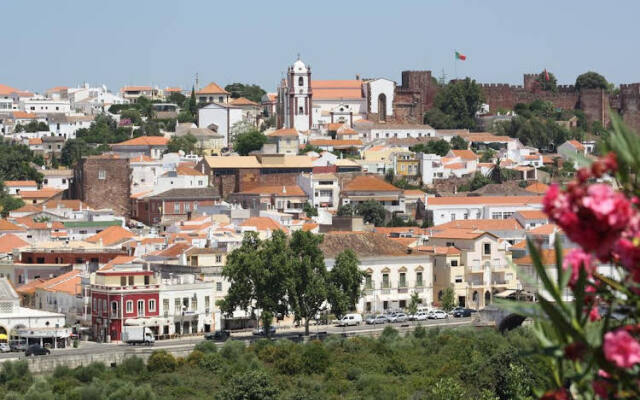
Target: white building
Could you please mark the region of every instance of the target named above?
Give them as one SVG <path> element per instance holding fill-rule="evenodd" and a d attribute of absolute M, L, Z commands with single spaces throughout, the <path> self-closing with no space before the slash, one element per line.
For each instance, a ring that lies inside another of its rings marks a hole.
<path fill-rule="evenodd" d="M 307 195 L 312 206 L 318 208 L 337 209 L 339 202 L 340 191 L 338 178 L 333 174 L 327 173 L 307 174 L 303 173 L 297 176 L 297 183 Z"/>
<path fill-rule="evenodd" d="M 418 153 L 420 173 L 423 184 L 429 185 L 433 184 L 436 179 L 444 179 L 449 178 L 451 170 L 444 168 L 441 157 L 435 154 Z"/>
<path fill-rule="evenodd" d="M 164 331 L 158 333 L 162 335 L 189 334 L 207 332 L 214 330 L 215 288 L 216 282 L 197 280 L 194 274 L 178 274 L 168 278 L 160 279 L 159 299 L 160 303 L 160 316 L 171 322 L 163 326 Z"/>
<path fill-rule="evenodd" d="M 66 139 L 75 139 L 77 130 L 84 128 L 88 129 L 91 125 L 94 119 L 92 116 L 79 115 L 73 116 L 61 114 L 55 114 L 47 116 L 47 121 L 50 131 L 54 133 L 58 136 L 62 136 Z"/>
<path fill-rule="evenodd" d="M 73 179 L 73 170 L 69 169 L 42 169 L 38 171 L 44 175 L 42 184 L 43 188 L 50 188 L 62 190 L 68 190 Z"/>
<path fill-rule="evenodd" d="M 153 194 L 157 194 L 171 189 L 202 188 L 208 187 L 208 176 L 190 167 L 183 166 L 179 166 L 174 170 L 168 171 L 158 177 L 154 186 L 153 187 Z"/>
<path fill-rule="evenodd" d="M 34 97 L 32 98 L 24 98 L 20 100 L 19 106 L 20 110 L 31 113 L 46 114 L 53 114 L 58 113 L 65 114 L 71 112 L 71 107 L 69 101 L 64 99 L 55 99 L 39 98 Z"/>
<path fill-rule="evenodd" d="M 438 225 L 457 220 L 474 219 L 504 219 L 511 218 L 517 211 L 528 210 L 542 210 L 542 196 L 475 196 L 473 197 L 427 197 L 425 208 L 428 213 L 432 213 L 433 217 L 433 224 Z"/>
<path fill-rule="evenodd" d="M 394 138 L 401 139 L 435 137 L 436 135 L 436 130 L 429 125 L 411 124 L 373 124 L 369 130 L 364 130 L 363 132 L 367 140 L 372 141 L 379 139 L 387 139 Z"/>
<path fill-rule="evenodd" d="M 255 120 L 251 121 L 251 113 L 242 106 L 224 103 L 219 103 L 213 102 L 199 109 L 198 116 L 199 126 L 202 128 L 208 128 L 224 137 L 224 145 L 227 146 L 232 142 L 231 129 L 236 122 L 247 121 L 255 126 Z"/>

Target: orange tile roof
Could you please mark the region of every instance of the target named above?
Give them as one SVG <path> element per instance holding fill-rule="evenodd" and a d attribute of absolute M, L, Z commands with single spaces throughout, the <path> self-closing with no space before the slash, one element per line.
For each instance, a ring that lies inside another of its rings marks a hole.
<path fill-rule="evenodd" d="M 141 155 L 130 159 L 129 162 L 132 163 L 149 162 L 153 162 L 157 161 L 148 156 L 145 155 Z"/>
<path fill-rule="evenodd" d="M 518 242 L 511 246 L 511 249 L 526 249 L 527 247 L 527 242 L 526 240 L 522 240 Z"/>
<path fill-rule="evenodd" d="M 536 160 L 540 159 L 540 155 L 527 155 L 523 158 L 526 160 Z"/>
<path fill-rule="evenodd" d="M 452 228 L 478 230 L 484 231 L 495 230 L 522 230 L 523 228 L 518 221 L 513 218 L 507 219 L 486 219 L 464 220 L 457 220 L 438 225 L 431 228 L 433 231 Z"/>
<path fill-rule="evenodd" d="M 559 228 L 554 224 L 549 223 L 537 227 L 529 231 L 530 233 L 538 235 L 550 235 L 555 232 Z"/>
<path fill-rule="evenodd" d="M 343 192 L 358 191 L 394 191 L 392 192 L 400 191 L 400 189 L 392 185 L 380 178 L 375 176 L 367 175 L 361 175 L 357 176 L 347 184 L 346 184 L 342 190 Z"/>
<path fill-rule="evenodd" d="M 8 233 L 0 236 L 0 253 L 7 253 L 11 252 L 15 249 L 17 249 L 29 246 L 30 244 L 24 240 L 14 234 Z"/>
<path fill-rule="evenodd" d="M 166 92 L 180 92 L 183 90 L 179 87 L 168 87 L 163 90 Z"/>
<path fill-rule="evenodd" d="M 430 238 L 453 239 L 475 239 L 485 234 L 496 236 L 488 232 L 476 230 L 469 229 L 449 228 L 440 231 L 434 232 L 431 234 Z"/>
<path fill-rule="evenodd" d="M 75 211 L 84 210 L 91 210 L 91 207 L 84 203 L 80 200 L 49 200 L 42 205 L 48 209 L 57 208 L 65 208 L 70 209 Z"/>
<path fill-rule="evenodd" d="M 468 197 L 454 196 L 452 197 L 431 197 L 427 198 L 427 204 L 430 205 L 476 205 L 489 204 L 494 205 L 505 204 L 514 205 L 541 204 L 543 196 L 470 196 Z"/>
<path fill-rule="evenodd" d="M 416 196 L 424 196 L 426 193 L 420 190 L 414 189 L 406 189 L 408 190 L 404 190 L 403 192 L 405 195 Z"/>
<path fill-rule="evenodd" d="M 516 212 L 519 214 L 525 219 L 548 219 L 548 216 L 541 210 L 524 210 Z"/>
<path fill-rule="evenodd" d="M 19 90 L 9 86 L 2 84 L 0 84 L 0 95 L 7 96 L 15 92 L 18 92 Z"/>
<path fill-rule="evenodd" d="M 120 89 L 121 92 L 130 91 L 148 91 L 152 90 L 152 87 L 150 86 L 125 86 Z"/>
<path fill-rule="evenodd" d="M 320 226 L 316 223 L 308 222 L 303 224 L 302 229 L 303 231 L 308 232 L 312 231 L 319 227 Z"/>
<path fill-rule="evenodd" d="M 171 258 L 176 258 L 186 251 L 187 250 L 193 246 L 189 243 L 177 243 L 173 245 L 162 251 L 157 254 L 159 256 Z"/>
<path fill-rule="evenodd" d="M 109 246 L 117 244 L 133 237 L 135 237 L 133 233 L 119 226 L 110 226 L 104 230 L 84 240 L 93 243 L 98 243 L 101 239 L 104 246 Z"/>
<path fill-rule="evenodd" d="M 346 146 L 353 146 L 355 147 L 362 146 L 362 141 L 358 139 L 343 140 L 323 139 L 315 139 L 308 142 L 313 146 L 331 146 L 335 147 Z"/>
<path fill-rule="evenodd" d="M 117 256 L 114 258 L 98 270 L 101 271 L 110 270 L 116 265 L 125 264 L 129 264 L 137 258 L 134 256 Z"/>
<path fill-rule="evenodd" d="M 35 293 L 36 288 L 41 287 L 41 285 L 45 282 L 47 282 L 43 279 L 39 278 L 32 280 L 29 282 L 16 288 L 16 292 L 21 295 L 31 295 Z"/>
<path fill-rule="evenodd" d="M 331 89 L 327 88 L 319 88 L 317 89 L 312 89 L 313 93 L 313 99 L 318 100 L 332 100 L 359 99 L 363 98 L 362 92 L 360 88 L 350 88 L 346 89 L 340 88 Z M 312 85 L 313 87 L 313 80 Z"/>
<path fill-rule="evenodd" d="M 20 191 L 19 195 L 21 198 L 36 199 L 47 199 L 55 196 L 62 192 L 62 190 L 51 188 L 43 188 L 38 190 Z"/>
<path fill-rule="evenodd" d="M 576 149 L 578 151 L 584 151 L 584 147 L 581 143 L 576 140 L 569 140 L 568 143 L 572 144 Z"/>
<path fill-rule="evenodd" d="M 469 150 L 451 150 L 451 152 L 455 155 L 453 156 L 459 157 L 464 160 L 476 160 L 479 158 L 478 157 L 473 151 Z"/>
<path fill-rule="evenodd" d="M 525 190 L 533 193 L 544 194 L 549 188 L 549 186 L 543 183 L 537 182 L 534 183 L 526 187 Z"/>
<path fill-rule="evenodd" d="M 36 181 L 30 180 L 17 180 L 13 181 L 5 181 L 5 186 L 13 187 L 14 186 L 33 186 L 37 187 L 37 185 Z"/>
<path fill-rule="evenodd" d="M 405 237 L 390 237 L 389 239 L 393 240 L 393 241 L 401 244 L 408 247 L 415 243 L 419 240 L 419 238 Z"/>
<path fill-rule="evenodd" d="M 465 168 L 465 164 L 461 162 L 457 163 L 451 163 L 444 165 L 444 168 L 447 169 L 463 169 Z"/>
<path fill-rule="evenodd" d="M 48 280 L 47 280 L 37 287 L 51 292 L 64 292 L 73 295 L 77 295 L 82 293 L 81 278 L 81 270 L 72 270 L 63 274 Z"/>
<path fill-rule="evenodd" d="M 28 140 L 28 144 L 31 145 L 38 145 L 43 143 L 41 138 L 31 138 Z"/>
<path fill-rule="evenodd" d="M 288 196 L 307 196 L 300 186 L 296 185 L 263 185 L 252 188 L 238 193 L 241 194 L 263 194 L 267 195 Z"/>
<path fill-rule="evenodd" d="M 269 230 L 273 231 L 277 230 L 281 230 L 286 233 L 290 232 L 288 229 L 280 224 L 276 221 L 268 217 L 251 217 L 241 223 L 240 226 L 245 227 L 256 227 L 257 230 L 261 231 L 265 231 Z"/>
<path fill-rule="evenodd" d="M 407 234 L 416 235 L 424 235 L 428 234 L 428 229 L 424 228 L 416 227 L 376 227 L 375 232 L 384 234 L 389 236 L 393 233 Z"/>
<path fill-rule="evenodd" d="M 5 219 L 0 219 L 0 232 L 3 231 L 25 231 L 25 229 L 8 221 Z"/>
<path fill-rule="evenodd" d="M 208 85 L 196 92 L 196 94 L 230 94 L 227 91 L 215 83 L 211 81 Z"/>
<path fill-rule="evenodd" d="M 256 103 L 244 97 L 238 97 L 240 98 L 232 99 L 230 103 L 230 104 L 238 106 L 246 105 L 249 106 L 258 106 L 258 103 Z"/>
<path fill-rule="evenodd" d="M 198 171 L 191 167 L 183 165 L 179 165 L 176 169 L 176 171 L 177 175 L 184 176 L 207 176 L 199 171 Z"/>
<path fill-rule="evenodd" d="M 64 224 L 58 221 L 48 222 L 36 222 L 32 217 L 26 216 L 24 217 L 16 218 L 15 221 L 16 223 L 24 226 L 30 230 L 59 230 L 64 229 Z"/>
<path fill-rule="evenodd" d="M 322 88 L 327 89 L 341 88 L 348 89 L 346 88 L 355 89 L 361 89 L 362 85 L 362 80 L 312 80 L 311 85 L 312 89 L 318 89 Z"/>
<path fill-rule="evenodd" d="M 337 133 L 338 136 L 349 136 L 358 135 L 360 134 L 356 131 L 352 129 L 348 128 L 340 128 Z"/>
<path fill-rule="evenodd" d="M 26 204 L 25 205 L 15 210 L 14 210 L 10 212 L 23 213 L 34 213 L 42 211 L 42 206 L 40 205 Z"/>
<path fill-rule="evenodd" d="M 555 249 L 539 249 L 542 262 L 544 266 L 550 266 L 556 264 L 556 256 Z M 515 264 L 522 265 L 533 265 L 533 261 L 531 255 L 524 256 L 526 257 L 518 258 L 513 260 Z M 566 254 L 568 251 L 568 249 L 564 249 L 562 254 Z"/>
<path fill-rule="evenodd" d="M 21 111 L 13 111 L 13 118 L 16 119 L 37 119 L 37 115 L 34 113 L 29 113 Z"/>
<path fill-rule="evenodd" d="M 460 255 L 461 251 L 457 248 L 452 246 L 428 246 L 417 246 L 413 248 L 413 250 L 421 252 L 434 253 L 434 255 Z"/>
<path fill-rule="evenodd" d="M 166 146 L 170 140 L 162 136 L 139 136 L 141 137 L 134 138 L 120 143 L 112 144 L 111 147 L 118 146 Z"/>
<path fill-rule="evenodd" d="M 267 134 L 267 136 L 272 137 L 284 137 L 293 136 L 298 137 L 298 132 L 296 129 L 292 128 L 284 128 L 286 129 L 282 129 L 276 130 Z"/>
<path fill-rule="evenodd" d="M 327 125 L 327 129 L 330 131 L 336 131 L 343 126 L 344 126 L 344 123 L 330 123 Z"/>

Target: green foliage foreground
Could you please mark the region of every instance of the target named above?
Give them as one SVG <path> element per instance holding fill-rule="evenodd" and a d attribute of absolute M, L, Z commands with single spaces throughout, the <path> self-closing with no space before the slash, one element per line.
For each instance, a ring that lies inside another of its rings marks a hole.
<path fill-rule="evenodd" d="M 533 399 L 532 388 L 547 384 L 548 369 L 537 356 L 526 356 L 535 350 L 535 341 L 528 329 L 518 329 L 504 336 L 491 329 L 451 329 L 445 330 L 420 328 L 404 337 L 391 327 L 387 327 L 380 338 L 357 337 L 350 339 L 331 337 L 324 342 L 298 344 L 285 340 L 274 342 L 262 340 L 248 347 L 237 341 L 229 341 L 219 350 L 213 345 L 200 345 L 186 358 L 175 359 L 163 351 L 155 352 L 146 366 L 139 358 L 131 358 L 112 369 L 96 363 L 74 369 L 59 366 L 51 376 L 34 378 L 29 372 L 24 361 L 3 363 L 0 372 L 0 397 L 14 399 L 131 399 L 135 400 L 170 399 L 262 399 L 448 399 Z"/>

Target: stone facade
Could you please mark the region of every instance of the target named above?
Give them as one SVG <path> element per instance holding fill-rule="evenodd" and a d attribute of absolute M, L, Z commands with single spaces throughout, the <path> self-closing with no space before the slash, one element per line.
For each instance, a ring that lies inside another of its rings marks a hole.
<path fill-rule="evenodd" d="M 84 158 L 79 162 L 74 171 L 74 184 L 72 188 L 72 198 L 81 200 L 94 209 L 112 209 L 116 215 L 130 216 L 130 190 L 131 170 L 128 159 L 107 155 L 105 156 L 93 156 Z"/>

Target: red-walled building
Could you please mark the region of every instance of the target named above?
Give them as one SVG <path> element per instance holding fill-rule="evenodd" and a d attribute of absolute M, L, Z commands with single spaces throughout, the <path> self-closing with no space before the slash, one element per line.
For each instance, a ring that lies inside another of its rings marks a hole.
<path fill-rule="evenodd" d="M 152 271 L 145 270 L 141 264 L 129 263 L 118 265 L 115 260 L 96 272 L 92 278 L 91 287 L 91 303 L 92 325 L 95 339 L 99 341 L 120 341 L 123 325 L 148 326 L 157 333 L 157 318 L 159 314 L 159 285 Z"/>

